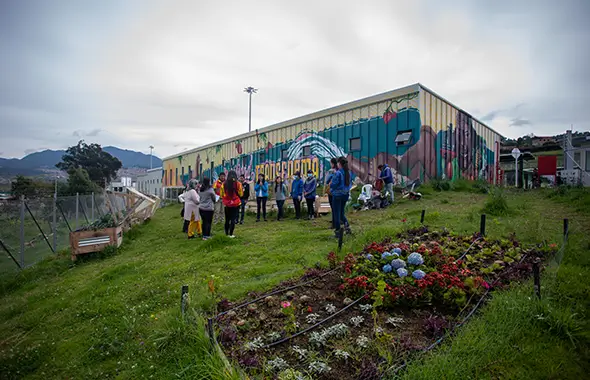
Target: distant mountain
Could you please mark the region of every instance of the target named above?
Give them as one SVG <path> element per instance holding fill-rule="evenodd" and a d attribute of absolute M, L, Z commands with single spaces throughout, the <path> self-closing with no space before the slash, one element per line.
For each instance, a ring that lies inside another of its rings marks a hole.
<path fill-rule="evenodd" d="M 60 161 L 65 152 L 64 150 L 44 150 L 44 151 L 32 153 L 20 159 L 10 159 L 0 158 L 0 175 L 13 175 L 20 174 L 29 176 L 43 173 L 44 169 L 56 169 L 55 166 Z M 150 158 L 149 154 L 107 146 L 102 149 L 117 158 L 122 162 L 123 168 L 150 168 Z M 162 166 L 162 160 L 154 155 L 152 158 L 152 167 L 158 167 Z"/>

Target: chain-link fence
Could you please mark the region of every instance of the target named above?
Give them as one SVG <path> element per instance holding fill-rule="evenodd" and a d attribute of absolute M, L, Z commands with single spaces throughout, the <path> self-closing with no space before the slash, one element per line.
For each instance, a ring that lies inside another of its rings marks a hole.
<path fill-rule="evenodd" d="M 91 194 L 52 198 L 27 199 L 0 201 L 0 276 L 31 266 L 49 255 L 69 247 L 69 233 L 93 223 L 112 211 L 117 213 L 126 211 L 125 199 L 112 194 Z"/>

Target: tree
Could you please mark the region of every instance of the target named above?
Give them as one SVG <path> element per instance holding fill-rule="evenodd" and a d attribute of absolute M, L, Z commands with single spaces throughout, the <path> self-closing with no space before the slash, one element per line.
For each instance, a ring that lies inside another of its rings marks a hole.
<path fill-rule="evenodd" d="M 25 177 L 21 175 L 18 175 L 11 185 L 11 192 L 13 196 L 19 198 L 23 195 L 28 198 L 30 198 L 34 196 L 36 192 L 36 188 L 33 180 Z"/>
<path fill-rule="evenodd" d="M 62 161 L 56 165 L 57 168 L 69 172 L 74 169 L 84 169 L 89 177 L 90 181 L 102 187 L 106 186 L 105 179 L 109 182 L 116 177 L 116 173 L 122 166 L 121 161 L 104 151 L 99 144 L 87 144 L 82 140 L 75 146 L 69 147 L 66 152 L 62 157 Z M 81 175 L 81 173 L 76 174 Z"/>
<path fill-rule="evenodd" d="M 77 193 L 86 194 L 99 191 L 100 187 L 93 182 L 90 178 L 86 170 L 82 168 L 73 168 L 68 171 L 68 191 L 73 195 Z"/>

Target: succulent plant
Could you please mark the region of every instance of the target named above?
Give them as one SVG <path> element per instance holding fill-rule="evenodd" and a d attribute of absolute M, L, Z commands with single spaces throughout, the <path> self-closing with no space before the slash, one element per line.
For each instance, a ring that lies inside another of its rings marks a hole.
<path fill-rule="evenodd" d="M 319 361 L 314 361 L 309 364 L 308 368 L 309 372 L 316 374 L 323 374 L 328 372 L 332 369 L 326 363 Z"/>
<path fill-rule="evenodd" d="M 363 348 L 367 348 L 369 343 L 369 339 L 363 335 L 361 335 L 356 339 L 356 343 L 359 347 Z"/>
<path fill-rule="evenodd" d="M 334 357 L 341 360 L 347 360 L 350 356 L 350 355 L 347 351 L 338 349 L 337 348 L 334 352 Z"/>
<path fill-rule="evenodd" d="M 288 368 L 288 364 L 285 360 L 280 357 L 276 357 L 275 359 L 270 360 L 266 362 L 265 367 L 266 370 L 272 372 L 278 372 Z"/>
<path fill-rule="evenodd" d="M 306 317 L 306 322 L 309 324 L 315 324 L 320 317 L 320 315 L 313 313 L 312 314 L 308 314 Z"/>
<path fill-rule="evenodd" d="M 386 321 L 387 324 L 390 324 L 395 327 L 399 327 L 399 324 L 404 323 L 404 319 L 400 317 L 388 317 Z"/>
<path fill-rule="evenodd" d="M 301 348 L 298 346 L 292 346 L 292 350 L 298 355 L 299 360 L 305 360 L 307 357 L 309 353 L 310 352 L 306 349 Z"/>
<path fill-rule="evenodd" d="M 350 322 L 353 326 L 358 327 L 364 322 L 364 317 L 360 316 L 357 316 L 350 318 Z"/>
<path fill-rule="evenodd" d="M 373 307 L 373 305 L 369 304 L 363 304 L 359 306 L 360 310 L 365 313 L 370 313 L 372 311 Z"/>
<path fill-rule="evenodd" d="M 280 333 L 276 332 L 272 331 L 274 332 L 271 332 L 267 335 L 268 341 L 272 343 L 273 342 L 280 340 L 282 336 Z"/>
<path fill-rule="evenodd" d="M 265 345 L 262 337 L 257 337 L 252 341 L 244 343 L 244 347 L 246 351 L 255 351 L 261 348 Z"/>
<path fill-rule="evenodd" d="M 329 312 L 327 313 L 332 314 L 336 312 L 337 308 L 332 304 L 327 304 L 325 307 L 326 312 Z"/>

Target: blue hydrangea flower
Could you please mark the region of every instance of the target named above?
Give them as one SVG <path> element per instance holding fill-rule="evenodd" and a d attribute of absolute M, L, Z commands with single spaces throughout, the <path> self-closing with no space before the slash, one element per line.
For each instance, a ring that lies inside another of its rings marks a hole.
<path fill-rule="evenodd" d="M 364 257 L 366 257 L 366 259 L 371 260 L 373 259 L 373 255 L 372 254 L 368 254 Z"/>
<path fill-rule="evenodd" d="M 404 268 L 398 268 L 397 271 L 398 276 L 404 278 L 402 277 L 406 277 L 408 275 L 408 271 Z"/>
<path fill-rule="evenodd" d="M 392 270 L 392 266 L 388 264 L 384 265 L 382 269 L 383 269 L 383 272 L 388 273 L 390 273 Z"/>
<path fill-rule="evenodd" d="M 387 252 L 383 252 L 381 256 L 383 260 L 384 259 L 387 259 L 393 255 L 391 253 L 386 251 Z"/>
<path fill-rule="evenodd" d="M 416 279 L 421 279 L 425 277 L 425 272 L 421 270 L 415 270 L 412 274 L 412 276 Z"/>
<path fill-rule="evenodd" d="M 402 254 L 402 252 L 401 248 L 394 248 L 393 253 L 398 255 L 398 256 Z"/>
<path fill-rule="evenodd" d="M 393 261 L 392 259 L 391 266 L 395 269 L 404 268 L 406 267 L 406 263 L 403 260 L 399 259 L 394 259 Z"/>
<path fill-rule="evenodd" d="M 424 262 L 422 255 L 416 252 L 412 252 L 407 258 L 407 262 L 412 265 L 422 265 Z"/>

